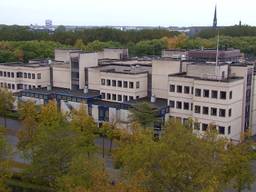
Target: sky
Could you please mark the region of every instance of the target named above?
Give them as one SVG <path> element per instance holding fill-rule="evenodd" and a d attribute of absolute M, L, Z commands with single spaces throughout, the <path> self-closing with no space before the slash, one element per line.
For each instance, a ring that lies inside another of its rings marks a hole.
<path fill-rule="evenodd" d="M 242 24 L 256 25 L 256 13 L 255 9 L 256 5 L 256 0 L 0 0 L 0 24 L 11 24 L 28 25 L 33 24 L 44 25 L 46 19 L 51 19 L 54 25 L 102 26 L 181 26 L 207 26 L 212 25 L 215 4 L 217 4 L 218 26 L 224 26 L 238 24 L 241 19 Z"/>

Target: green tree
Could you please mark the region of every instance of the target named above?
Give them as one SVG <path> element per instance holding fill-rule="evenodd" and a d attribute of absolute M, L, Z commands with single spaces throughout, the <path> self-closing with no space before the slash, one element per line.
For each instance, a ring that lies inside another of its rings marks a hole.
<path fill-rule="evenodd" d="M 101 192 L 105 192 L 108 185 L 109 187 L 109 181 L 102 162 L 99 162 L 97 159 L 93 158 L 86 159 L 85 156 L 81 155 L 82 156 L 74 157 L 72 161 L 67 173 L 59 178 L 58 177 L 57 183 L 57 187 L 58 191 L 63 192 L 79 192 L 77 191 L 91 192 L 96 191 Z"/>
<path fill-rule="evenodd" d="M 7 125 L 6 118 L 6 114 L 13 109 L 14 98 L 12 94 L 12 93 L 5 89 L 0 89 L 0 114 L 4 119 L 4 125 L 5 129 Z"/>
<path fill-rule="evenodd" d="M 251 190 L 251 186 L 255 181 L 255 175 L 252 168 L 252 163 L 254 159 L 255 161 L 255 151 L 253 154 L 251 151 L 251 147 L 253 144 L 251 141 L 247 142 L 236 145 L 229 145 L 228 153 L 229 153 L 226 158 L 226 168 L 227 166 L 225 173 L 228 179 L 231 180 L 231 186 L 239 192 L 241 192 L 246 189 Z"/>
<path fill-rule="evenodd" d="M 155 141 L 151 132 L 147 129 L 138 128 L 125 138 L 121 137 L 119 147 L 116 151 L 114 157 L 119 164 L 126 179 L 128 180 L 139 175 L 143 175 L 138 180 L 139 186 L 143 186 L 144 190 L 161 192 L 170 191 L 182 191 L 191 192 L 196 191 L 203 192 L 207 191 L 216 192 L 222 191 L 230 184 L 242 185 L 242 189 L 251 185 L 253 178 L 250 170 L 250 163 L 252 158 L 245 158 L 244 154 L 250 154 L 249 148 L 238 149 L 238 146 L 232 145 L 236 150 L 231 149 L 226 147 L 228 143 L 227 140 L 219 138 L 216 132 L 210 129 L 200 138 L 193 134 L 192 129 L 185 128 L 179 121 L 171 121 L 166 125 L 164 135 L 157 141 Z M 242 150 L 246 151 L 239 155 Z M 250 181 L 245 182 L 246 178 Z M 231 162 L 233 158 L 234 162 Z"/>
<path fill-rule="evenodd" d="M 82 39 L 77 39 L 74 45 L 74 47 L 82 50 L 86 50 L 86 47 Z"/>
<path fill-rule="evenodd" d="M 31 144 L 35 136 L 37 127 L 38 125 L 38 114 L 39 112 L 36 105 L 33 102 L 29 101 L 25 101 L 27 102 L 23 102 L 19 103 L 18 108 L 20 114 L 20 118 L 23 126 L 19 129 L 17 136 L 18 136 L 18 142 L 17 146 L 19 150 L 23 151 L 25 153 L 31 146 Z"/>
<path fill-rule="evenodd" d="M 91 153 L 95 152 L 96 148 L 94 141 L 96 137 L 95 138 L 95 134 L 97 127 L 97 126 L 92 117 L 87 114 L 84 104 L 81 104 L 78 110 L 76 110 L 74 109 L 71 114 L 71 128 L 76 131 L 80 134 L 80 147 L 87 151 L 88 157 Z"/>
<path fill-rule="evenodd" d="M 157 115 L 157 109 L 153 107 L 150 103 L 146 102 L 139 102 L 130 108 L 132 122 L 133 121 L 140 123 L 142 127 L 146 128 L 147 127 L 153 127 L 155 122 L 158 120 Z"/>
<path fill-rule="evenodd" d="M 110 122 L 105 122 L 102 126 L 101 128 L 104 129 L 105 134 L 104 134 L 110 141 L 109 150 L 110 154 L 112 152 L 113 142 L 116 138 L 118 140 L 120 137 L 120 128 L 118 128 L 118 121 L 114 121 Z"/>
<path fill-rule="evenodd" d="M 0 128 L 0 192 L 5 192 L 9 191 L 8 187 L 6 185 L 6 180 L 10 178 L 12 174 L 11 173 L 11 166 L 10 161 L 12 157 L 12 154 L 10 145 L 8 145 L 6 140 L 5 137 L 4 129 Z"/>

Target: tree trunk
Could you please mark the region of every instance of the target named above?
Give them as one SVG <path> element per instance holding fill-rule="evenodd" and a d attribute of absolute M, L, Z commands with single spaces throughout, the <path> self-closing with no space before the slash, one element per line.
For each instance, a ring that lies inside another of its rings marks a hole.
<path fill-rule="evenodd" d="M 102 146 L 102 155 L 104 159 L 105 156 L 105 136 L 103 136 L 102 139 L 103 139 Z"/>
<path fill-rule="evenodd" d="M 112 150 L 113 139 L 110 139 L 110 147 L 109 151 L 111 154 Z"/>

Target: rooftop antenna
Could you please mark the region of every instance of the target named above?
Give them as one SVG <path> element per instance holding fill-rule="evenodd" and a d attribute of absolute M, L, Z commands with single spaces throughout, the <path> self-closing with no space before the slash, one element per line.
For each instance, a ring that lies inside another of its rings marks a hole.
<path fill-rule="evenodd" d="M 217 43 L 216 56 L 216 65 L 215 72 L 217 78 L 217 68 L 219 61 L 219 31 L 218 29 L 217 39 Z"/>

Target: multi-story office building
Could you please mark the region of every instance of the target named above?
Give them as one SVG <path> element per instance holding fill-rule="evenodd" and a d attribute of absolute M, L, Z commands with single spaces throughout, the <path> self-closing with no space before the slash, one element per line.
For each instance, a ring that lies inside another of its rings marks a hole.
<path fill-rule="evenodd" d="M 240 50 L 228 50 L 220 51 L 220 57 L 219 62 L 213 62 L 213 50 L 203 50 L 189 51 L 185 54 L 188 59 L 167 56 L 159 59 L 149 60 L 138 59 L 134 60 L 129 59 L 127 49 L 106 49 L 102 52 L 94 53 L 83 52 L 76 49 L 57 49 L 55 53 L 55 60 L 48 64 L 22 64 L 22 68 L 12 64 L 0 64 L 0 71 L 7 72 L 2 81 L 4 82 L 12 78 L 12 71 L 15 79 L 21 80 L 17 76 L 18 72 L 22 72 L 22 81 L 15 84 L 29 85 L 27 78 L 34 86 L 27 90 L 23 85 L 18 98 L 25 100 L 30 99 L 39 104 L 45 103 L 54 98 L 63 112 L 67 112 L 83 103 L 86 107 L 88 112 L 95 120 L 99 124 L 105 121 L 118 121 L 121 127 L 129 128 L 130 119 L 129 108 L 138 102 L 147 101 L 158 111 L 158 115 L 162 121 L 154 126 L 159 130 L 164 122 L 173 117 L 185 123 L 191 117 L 194 121 L 194 132 L 200 134 L 204 132 L 211 123 L 221 135 L 234 140 L 239 140 L 241 133 L 250 128 L 253 134 L 256 134 L 256 91 L 255 87 L 256 77 L 254 73 L 254 65 L 240 61 Z M 24 73 L 29 73 L 29 79 L 27 74 L 24 81 Z M 32 65 L 38 66 L 30 69 Z"/>
<path fill-rule="evenodd" d="M 31 61 L 31 62 L 27 64 L 19 63 L 1 63 L 0 66 L 0 87 L 2 88 L 6 88 L 11 91 L 13 92 L 17 92 L 21 90 L 33 89 L 42 87 L 46 87 L 49 83 L 50 77 L 50 68 L 48 64 L 48 60 L 47 62 L 43 61 Z"/>

